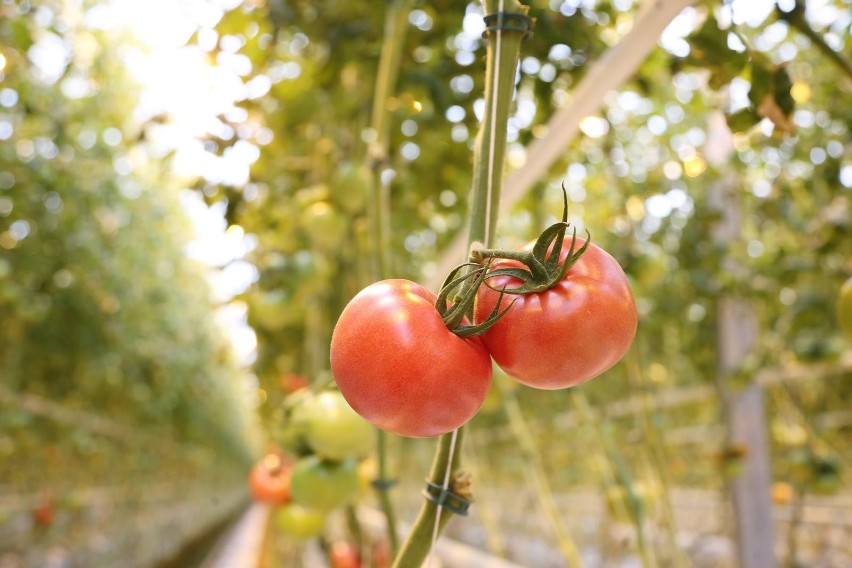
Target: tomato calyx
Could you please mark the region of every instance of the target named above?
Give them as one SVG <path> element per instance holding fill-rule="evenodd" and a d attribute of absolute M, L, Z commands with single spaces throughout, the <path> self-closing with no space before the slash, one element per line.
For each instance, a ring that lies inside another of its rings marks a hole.
<path fill-rule="evenodd" d="M 471 261 L 479 267 L 484 262 L 489 263 L 495 259 L 515 260 L 525 267 L 503 267 L 490 271 L 486 278 L 502 275 L 510 276 L 519 280 L 523 283 L 513 288 L 503 288 L 498 291 L 502 293 L 516 295 L 541 292 L 552 288 L 565 277 L 568 271 L 586 251 L 591 241 L 591 235 L 586 230 L 586 240 L 576 252 L 576 228 L 573 229 L 569 250 L 564 261 L 560 262 L 561 253 L 564 245 L 565 234 L 570 225 L 567 221 L 567 194 L 563 186 L 563 210 L 562 219 L 547 228 L 540 234 L 531 250 L 476 249 L 471 252 Z M 485 285 L 497 290 L 484 281 Z"/>
<path fill-rule="evenodd" d="M 492 260 L 488 259 L 483 263 L 463 263 L 453 269 L 446 278 L 436 299 L 435 307 L 448 329 L 457 336 L 464 338 L 483 334 L 499 320 L 512 305 L 501 311 L 499 300 L 486 320 L 474 325 L 464 323 L 466 317 L 472 321 L 474 304 L 479 287 L 494 273 L 488 273 Z M 450 301 L 450 296 L 460 285 L 461 289 Z M 499 298 L 502 300 L 502 290 Z"/>

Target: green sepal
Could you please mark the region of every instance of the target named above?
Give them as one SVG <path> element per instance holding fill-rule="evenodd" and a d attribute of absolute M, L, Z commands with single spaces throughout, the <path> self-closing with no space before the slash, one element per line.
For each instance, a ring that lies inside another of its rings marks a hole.
<path fill-rule="evenodd" d="M 436 301 L 435 306 L 440 315 L 444 318 L 450 309 L 449 304 L 449 295 L 458 285 L 467 280 L 474 274 L 486 270 L 487 266 L 481 266 L 475 263 L 464 263 L 457 266 L 448 274 L 443 283 L 440 290 Z M 456 276 L 460 271 L 469 267 L 478 267 L 474 270 L 466 273 L 461 276 Z"/>
<path fill-rule="evenodd" d="M 591 241 L 591 236 L 588 230 L 586 230 L 586 238 L 584 243 L 580 249 L 575 253 L 574 251 L 576 244 L 576 229 L 574 229 L 572 235 L 572 239 L 570 248 L 565 260 L 560 267 L 556 278 L 553 285 L 564 278 L 568 271 L 586 251 Z"/>
<path fill-rule="evenodd" d="M 466 315 L 472 312 L 477 290 L 484 279 L 490 263 L 471 271 L 448 282 L 446 286 L 442 288 L 436 301 L 436 308 L 442 316 L 443 321 L 451 331 L 455 330 Z M 462 292 L 454 298 L 453 306 L 449 307 L 449 295 L 458 285 L 472 278 L 470 286 L 463 286 Z M 464 268 L 460 265 L 454 272 Z"/>
<path fill-rule="evenodd" d="M 464 326 L 459 326 L 452 332 L 461 337 L 469 337 L 483 334 L 505 315 L 517 300 L 513 300 L 503 311 L 500 311 L 500 306 L 505 293 L 502 289 L 494 307 L 488 317 L 482 322 L 476 325 Z"/>
<path fill-rule="evenodd" d="M 561 252 L 563 248 L 566 231 L 570 225 L 567 221 L 567 193 L 563 185 L 563 207 L 562 220 L 546 228 L 536 240 L 531 251 L 477 250 L 472 252 L 471 261 L 477 261 L 497 259 L 514 260 L 524 265 L 526 268 L 514 267 L 498 268 L 488 273 L 486 280 L 495 276 L 506 275 L 520 280 L 523 284 L 514 288 L 504 288 L 501 292 L 514 295 L 541 292 L 552 288 L 565 277 L 568 271 L 586 251 L 591 241 L 590 233 L 586 231 L 587 238 L 582 247 L 576 251 L 576 228 L 572 233 L 572 237 L 569 251 L 564 261 L 560 263 Z M 497 290 L 486 281 L 485 285 L 492 289 Z"/>
<path fill-rule="evenodd" d="M 447 276 L 436 299 L 435 307 L 448 329 L 453 333 L 462 338 L 480 335 L 486 331 L 504 315 L 514 302 L 501 312 L 500 306 L 504 292 L 500 290 L 500 295 L 497 303 L 485 321 L 474 325 L 460 325 L 466 315 L 472 322 L 474 305 L 479 288 L 490 275 L 488 271 L 494 259 L 488 259 L 484 265 L 473 263 L 465 263 L 457 266 Z M 461 291 L 454 297 L 452 306 L 450 306 L 450 295 L 461 285 Z M 459 276 L 459 272 L 472 267 L 477 268 L 465 272 Z"/>
<path fill-rule="evenodd" d="M 533 254 L 536 259 L 542 259 L 545 266 L 546 273 L 549 274 L 555 270 L 558 264 L 565 234 L 565 230 L 570 226 L 567 220 L 567 211 L 568 207 L 567 196 L 567 192 L 563 183 L 563 210 L 561 222 L 553 224 L 545 230 L 538 238 L 533 250 Z M 553 243 L 553 249 L 550 255 L 547 254 L 550 248 Z"/>

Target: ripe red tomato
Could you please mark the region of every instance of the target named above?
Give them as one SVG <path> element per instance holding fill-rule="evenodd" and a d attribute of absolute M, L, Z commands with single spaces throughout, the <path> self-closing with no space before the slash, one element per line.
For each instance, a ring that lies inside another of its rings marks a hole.
<path fill-rule="evenodd" d="M 504 295 L 501 305 L 504 309 L 514 300 L 514 304 L 502 318 L 481 337 L 495 362 L 507 373 L 526 385 L 541 389 L 557 389 L 575 386 L 604 372 L 621 359 L 631 345 L 637 326 L 637 313 L 634 298 L 625 274 L 615 259 L 591 242 L 588 248 L 556 286 L 545 291 L 521 295 Z M 499 293 L 483 284 L 477 296 L 476 322 L 484 320 L 498 301 Z M 488 285 L 497 289 L 518 287 L 523 283 L 507 274 L 488 279 Z M 494 263 L 492 269 L 523 266 L 516 261 L 501 260 Z M 566 237 L 561 253 L 564 260 L 570 248 L 571 237 Z M 585 243 L 584 239 L 577 238 L 575 251 Z M 531 251 L 534 243 L 529 243 L 524 248 Z"/>
<path fill-rule="evenodd" d="M 480 408 L 490 388 L 492 369 L 489 355 L 479 337 L 462 339 L 448 330 L 434 306 L 436 296 L 422 286 L 408 280 L 392 279 L 373 283 L 355 296 L 344 309 L 335 327 L 331 343 L 331 369 L 341 392 L 353 409 L 369 422 L 387 431 L 409 437 L 428 437 L 447 433 L 466 423 Z"/>
<path fill-rule="evenodd" d="M 281 504 L 289 502 L 291 497 L 291 486 L 292 464 L 275 452 L 265 455 L 252 469 L 249 476 L 249 486 L 254 499 L 261 502 L 272 504 Z"/>
<path fill-rule="evenodd" d="M 33 523 L 37 526 L 43 528 L 49 527 L 54 522 L 55 516 L 54 499 L 52 493 L 48 492 L 44 492 L 41 496 L 40 500 L 32 511 Z"/>
<path fill-rule="evenodd" d="M 282 389 L 289 394 L 310 386 L 310 382 L 303 376 L 296 373 L 285 373 L 281 375 L 280 381 Z"/>
<path fill-rule="evenodd" d="M 373 564 L 374 568 L 388 568 L 391 563 L 391 552 L 389 543 L 385 540 L 381 540 L 374 543 L 372 549 Z"/>

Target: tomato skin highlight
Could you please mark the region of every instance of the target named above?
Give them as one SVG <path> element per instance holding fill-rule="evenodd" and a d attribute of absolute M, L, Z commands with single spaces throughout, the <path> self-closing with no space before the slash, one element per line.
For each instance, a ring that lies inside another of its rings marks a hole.
<path fill-rule="evenodd" d="M 540 389 L 551 390 L 572 387 L 594 378 L 610 368 L 622 358 L 631 345 L 638 323 L 635 301 L 626 276 L 615 259 L 593 242 L 557 285 L 546 291 L 521 295 L 506 294 L 500 304 L 504 310 L 512 301 L 516 302 L 501 319 L 481 337 L 497 364 L 507 373 L 523 384 Z M 484 321 L 498 300 L 500 293 L 484 285 L 479 290 L 475 312 L 477 322 Z M 522 282 L 510 276 L 500 275 L 488 279 L 487 284 L 496 289 L 518 287 Z M 492 270 L 511 267 L 523 267 L 519 262 L 501 259 L 492 265 Z M 570 248 L 571 237 L 566 237 L 561 254 L 563 260 Z M 575 251 L 585 243 L 584 239 L 576 238 Z M 534 243 L 530 242 L 523 248 L 530 251 Z"/>
<path fill-rule="evenodd" d="M 436 295 L 419 285 L 408 280 L 392 279 L 375 282 L 357 294 L 344 309 L 334 329 L 331 344 L 331 369 L 340 390 L 353 409 L 370 423 L 389 432 L 408 437 L 428 437 L 440 435 L 458 428 L 474 416 L 484 401 L 491 384 L 492 369 L 490 357 L 480 338 L 460 338 L 448 330 L 434 306 Z"/>

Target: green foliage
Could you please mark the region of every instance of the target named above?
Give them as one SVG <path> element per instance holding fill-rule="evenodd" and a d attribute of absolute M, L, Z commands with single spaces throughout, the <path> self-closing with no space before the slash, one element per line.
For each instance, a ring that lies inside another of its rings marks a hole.
<path fill-rule="evenodd" d="M 64 29 L 60 40 L 69 52 L 59 77 L 45 77 L 27 50 L 49 31 L 24 5 L 0 4 L 0 51 L 6 60 L 0 121 L 5 133 L 0 149 L 0 342 L 3 410 L 0 414 L 0 453 L 4 480 L 29 475 L 28 484 L 59 487 L 68 485 L 67 468 L 79 462 L 80 473 L 100 482 L 180 464 L 192 471 L 216 458 L 222 470 L 240 476 L 252 453 L 252 417 L 239 384 L 242 379 L 220 329 L 215 322 L 202 268 L 188 259 L 183 248 L 190 234 L 165 166 L 149 158 L 129 117 L 137 95 L 114 51 L 95 47 L 111 40 L 84 28 Z M 119 467 L 108 462 L 116 459 L 115 439 L 136 445 L 126 449 L 143 461 L 122 459 Z M 56 20 L 68 25 L 60 6 L 45 7 Z M 65 456 L 62 468 L 55 468 L 55 456 Z M 88 85 L 81 93 L 69 94 L 80 84 Z"/>

